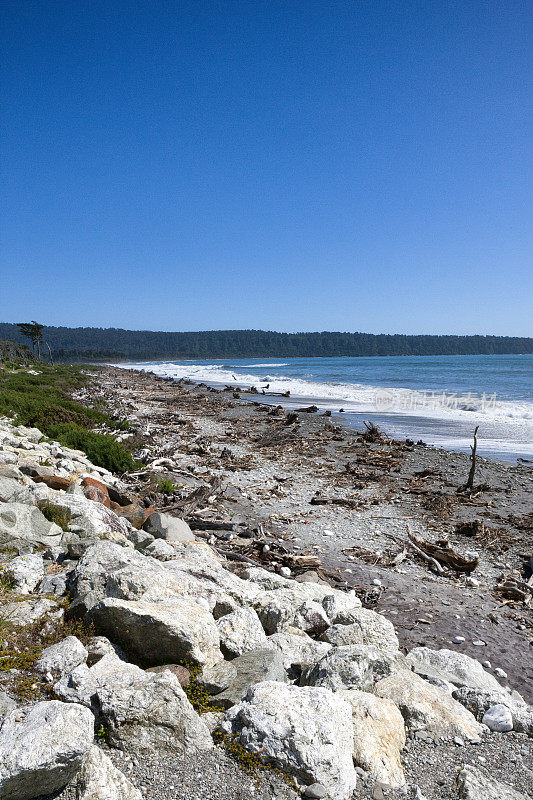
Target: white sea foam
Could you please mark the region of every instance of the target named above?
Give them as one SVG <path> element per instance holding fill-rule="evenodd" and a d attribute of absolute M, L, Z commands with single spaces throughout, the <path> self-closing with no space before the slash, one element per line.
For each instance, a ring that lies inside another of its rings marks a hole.
<path fill-rule="evenodd" d="M 322 409 L 337 411 L 342 407 L 346 413 L 374 413 L 391 420 L 411 417 L 443 421 L 441 432 L 435 431 L 434 442 L 453 447 L 450 424 L 464 425 L 464 433 L 475 425 L 482 423 L 494 446 L 493 450 L 511 450 L 525 454 L 533 454 L 533 403 L 502 401 L 493 395 L 456 394 L 430 391 L 419 391 L 398 387 L 384 387 L 354 383 L 320 382 L 270 373 L 260 376 L 230 369 L 227 365 L 161 362 L 120 364 L 116 366 L 151 371 L 162 376 L 177 379 L 186 378 L 216 386 L 255 387 L 268 393 L 290 393 L 291 401 L 312 402 Z M 286 364 L 244 364 L 240 368 L 252 367 L 270 368 Z"/>

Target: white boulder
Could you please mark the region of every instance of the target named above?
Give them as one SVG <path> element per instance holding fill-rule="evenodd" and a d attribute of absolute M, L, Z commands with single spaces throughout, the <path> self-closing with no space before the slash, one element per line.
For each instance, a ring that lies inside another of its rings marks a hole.
<path fill-rule="evenodd" d="M 405 669 L 405 658 L 399 653 L 384 652 L 374 647 L 363 645 L 352 645 L 333 648 L 315 664 L 303 673 L 301 683 L 307 685 L 324 687 L 335 691 L 341 689 L 358 689 L 371 692 L 375 682 L 392 673 Z"/>
<path fill-rule="evenodd" d="M 48 521 L 37 507 L 20 503 L 0 503 L 0 546 L 5 546 L 17 549 L 30 546 L 35 547 L 41 545 L 46 547 L 60 544 L 64 534 L 62 529 L 57 525 Z"/>
<path fill-rule="evenodd" d="M 127 601 L 108 597 L 92 607 L 89 617 L 97 631 L 121 646 L 132 659 L 146 667 L 188 660 L 201 666 L 209 667 L 223 659 L 219 646 L 219 634 L 213 616 L 199 604 L 189 599 L 174 597 L 157 602 L 142 601 Z"/>
<path fill-rule="evenodd" d="M 267 637 L 267 646 L 275 647 L 280 653 L 285 669 L 294 671 L 299 675 L 302 671 L 314 665 L 331 650 L 332 646 L 326 642 L 316 641 L 303 631 L 294 627 L 290 627 L 285 630 Z"/>
<path fill-rule="evenodd" d="M 490 730 L 497 732 L 510 732 L 513 728 L 513 717 L 511 712 L 507 706 L 502 704 L 497 704 L 488 708 L 482 718 L 482 723 L 486 725 Z"/>
<path fill-rule="evenodd" d="M 86 661 L 89 653 L 77 637 L 70 635 L 63 640 L 43 650 L 35 665 L 36 670 L 56 680 L 70 672 L 75 668 Z"/>
<path fill-rule="evenodd" d="M 128 779 L 124 774 L 117 769 L 107 755 L 96 745 L 92 745 L 85 760 L 76 782 L 76 792 L 77 800 L 142 800 L 142 794 Z"/>
<path fill-rule="evenodd" d="M 451 740 L 456 737 L 479 743 L 484 729 L 467 709 L 455 700 L 444 690 L 427 682 L 414 672 L 402 671 L 384 678 L 376 684 L 375 693 L 380 697 L 390 700 L 397 705 L 401 712 L 407 728 L 413 731 L 422 730 L 432 736 Z"/>
<path fill-rule="evenodd" d="M 352 711 L 352 720 L 354 728 L 354 743 L 353 756 L 355 764 L 371 774 L 376 780 L 395 788 L 403 786 L 406 782 L 401 763 L 401 751 L 405 745 L 406 736 L 403 718 L 397 706 L 393 703 L 369 693 L 356 690 L 343 690 L 338 694 L 350 704 Z"/>
<path fill-rule="evenodd" d="M 138 675 L 123 672 L 110 676 L 97 691 L 97 699 L 110 744 L 124 750 L 157 754 L 184 753 L 210 749 L 213 745 L 209 731 L 189 702 L 176 676 L 168 670 L 161 673 L 145 673 Z"/>
<path fill-rule="evenodd" d="M 46 701 L 13 710 L 0 724 L 0 797 L 4 800 L 28 800 L 60 790 L 73 778 L 80 768 L 93 741 L 94 733 L 94 717 L 87 708 L 74 704 L 66 704 L 56 701 Z"/>
<path fill-rule="evenodd" d="M 382 615 L 364 608 L 355 608 L 336 617 L 342 621 L 333 625 L 321 635 L 321 640 L 336 646 L 359 644 L 373 646 L 381 650 L 395 652 L 399 650 L 399 642 L 392 623 Z"/>
<path fill-rule="evenodd" d="M 447 681 L 458 687 L 469 687 L 493 690 L 502 690 L 501 686 L 495 678 L 483 668 L 478 661 L 462 653 L 446 649 L 435 650 L 425 647 L 418 647 L 410 651 L 407 658 L 414 671 L 423 677 L 431 677 Z"/>
<path fill-rule="evenodd" d="M 469 765 L 465 765 L 460 772 L 457 778 L 457 782 L 459 790 L 459 797 L 463 800 L 530 800 L 526 795 L 515 790 L 511 787 L 498 781 L 490 776 L 486 770 Z"/>
<path fill-rule="evenodd" d="M 346 800 L 351 796 L 356 784 L 356 775 L 352 760 L 353 744 L 353 725 L 350 705 L 339 696 L 325 689 L 310 687 L 300 687 L 268 681 L 252 686 L 243 701 L 229 710 L 220 726 L 227 734 L 235 736 L 240 744 L 266 762 L 274 764 L 277 768 L 306 785 L 320 783 L 326 790 L 326 796 L 332 800 Z"/>
<path fill-rule="evenodd" d="M 246 652 L 266 647 L 268 641 L 256 611 L 249 607 L 240 607 L 231 613 L 219 618 L 216 623 L 219 633 L 221 650 L 225 657 L 231 659 Z"/>
<path fill-rule="evenodd" d="M 44 564 L 42 555 L 35 553 L 36 554 L 21 555 L 12 559 L 6 566 L 4 573 L 12 582 L 14 588 L 24 594 L 33 592 L 44 576 Z"/>
<path fill-rule="evenodd" d="M 196 538 L 189 526 L 183 519 L 175 517 L 165 513 L 157 512 L 153 512 L 148 518 L 143 526 L 146 531 L 156 538 L 165 540 L 169 542 L 176 542 L 195 541 Z"/>

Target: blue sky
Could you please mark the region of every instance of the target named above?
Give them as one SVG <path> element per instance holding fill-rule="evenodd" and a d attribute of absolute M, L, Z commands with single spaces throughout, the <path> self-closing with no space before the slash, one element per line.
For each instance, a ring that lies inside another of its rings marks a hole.
<path fill-rule="evenodd" d="M 118 2 L 4 0 L 2 7 L 2 83 L 0 321 L 35 319 L 52 324 L 171 330 L 246 328 L 422 333 L 484 333 L 533 336 L 532 69 L 532 2 L 401 0 L 226 0 L 137 0 Z"/>

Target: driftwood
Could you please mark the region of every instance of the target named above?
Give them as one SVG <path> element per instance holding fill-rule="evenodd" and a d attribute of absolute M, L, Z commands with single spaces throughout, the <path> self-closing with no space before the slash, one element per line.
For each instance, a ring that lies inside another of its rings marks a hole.
<path fill-rule="evenodd" d="M 423 539 L 415 534 L 408 525 L 409 543 L 414 550 L 425 557 L 426 560 L 430 560 L 440 573 L 443 565 L 460 572 L 471 572 L 476 569 L 478 562 L 478 558 L 469 559 L 454 551 L 446 540 L 441 540 L 435 543 Z"/>
<path fill-rule="evenodd" d="M 356 509 L 364 507 L 364 503 L 358 500 L 351 500 L 343 498 L 333 497 L 327 497 L 316 494 L 310 500 L 310 505 L 337 505 L 352 509 Z"/>
<path fill-rule="evenodd" d="M 210 485 L 199 487 L 184 498 L 176 503 L 165 507 L 165 512 L 180 510 L 184 518 L 188 516 L 199 506 L 205 504 L 210 496 L 217 493 L 221 484 L 221 479 L 216 476 Z"/>
<path fill-rule="evenodd" d="M 497 592 L 507 599 L 522 602 L 528 607 L 533 599 L 533 577 L 530 577 L 528 581 L 524 581 L 517 577 L 512 575 L 507 575 L 498 583 L 496 588 Z"/>

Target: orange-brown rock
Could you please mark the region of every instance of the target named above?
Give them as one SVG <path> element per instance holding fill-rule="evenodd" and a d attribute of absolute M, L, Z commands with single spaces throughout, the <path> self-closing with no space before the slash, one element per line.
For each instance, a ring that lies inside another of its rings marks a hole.
<path fill-rule="evenodd" d="M 111 508 L 111 502 L 107 488 L 105 484 L 98 480 L 90 477 L 85 477 L 82 482 L 83 491 L 86 497 L 96 502 L 99 502 L 108 508 Z"/>
<path fill-rule="evenodd" d="M 88 486 L 83 488 L 84 496 L 89 499 L 102 504 L 109 509 L 111 506 L 111 502 L 107 493 L 96 487 L 92 486 Z"/>
<path fill-rule="evenodd" d="M 37 483 L 43 482 L 50 488 L 56 490 L 67 490 L 72 482 L 69 479 L 58 476 L 52 475 L 51 476 L 45 475 L 37 475 L 33 477 L 33 481 Z"/>

